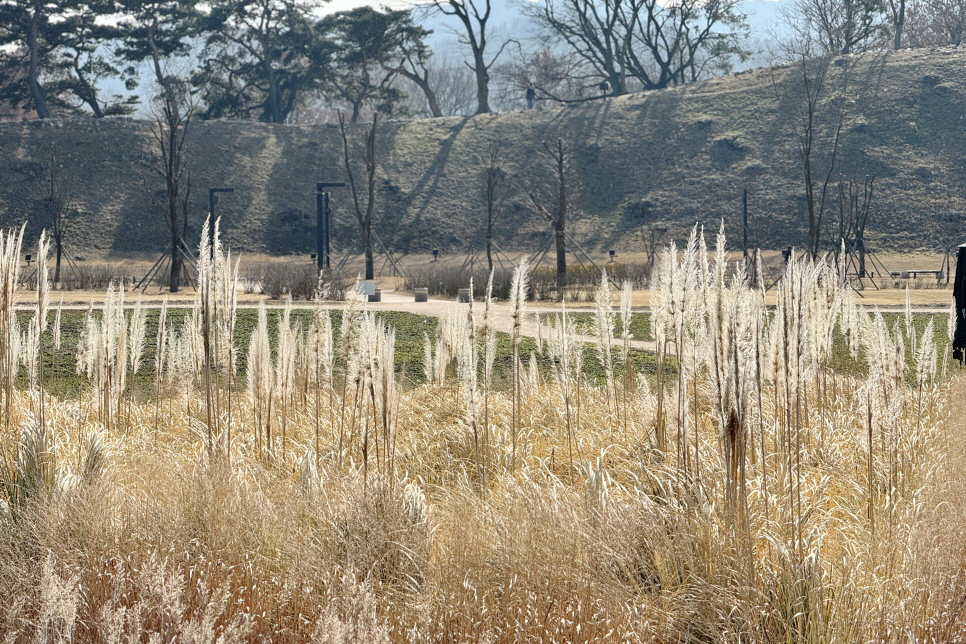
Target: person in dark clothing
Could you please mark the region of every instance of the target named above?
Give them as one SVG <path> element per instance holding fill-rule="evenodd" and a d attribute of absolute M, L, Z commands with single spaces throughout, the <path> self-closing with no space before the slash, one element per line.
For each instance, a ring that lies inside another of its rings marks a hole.
<path fill-rule="evenodd" d="M 527 109 L 532 110 L 534 105 L 535 95 L 535 91 L 532 87 L 528 87 L 526 91 L 526 95 Z"/>

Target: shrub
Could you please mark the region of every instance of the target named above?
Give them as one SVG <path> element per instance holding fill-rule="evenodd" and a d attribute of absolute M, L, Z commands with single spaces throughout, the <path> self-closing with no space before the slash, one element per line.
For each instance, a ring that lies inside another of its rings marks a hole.
<path fill-rule="evenodd" d="M 429 295 L 456 298 L 459 289 L 469 287 L 472 277 L 475 294 L 484 294 L 489 280 L 489 271 L 482 266 L 466 270 L 459 266 L 435 263 L 430 265 L 408 269 L 402 289 L 410 291 L 422 287 L 429 288 Z M 513 269 L 494 269 L 493 282 L 493 298 L 501 300 L 508 300 Z"/>
<path fill-rule="evenodd" d="M 269 295 L 270 299 L 280 299 L 289 293 L 294 300 L 309 300 L 313 298 L 317 290 L 321 289 L 326 295 L 325 299 L 344 300 L 349 283 L 348 279 L 325 276 L 322 281 L 314 264 L 298 263 L 279 261 L 254 265 L 246 272 L 245 279 L 257 290 Z"/>
<path fill-rule="evenodd" d="M 61 277 L 60 288 L 67 290 L 106 290 L 111 283 L 120 283 L 136 285 L 146 273 L 145 267 L 138 265 L 122 264 L 103 262 L 76 262 L 70 265 L 65 262 L 61 268 Z M 33 288 L 35 271 L 27 275 L 28 288 Z M 159 285 L 162 275 L 157 275 L 149 282 L 153 285 Z"/>
<path fill-rule="evenodd" d="M 451 264 L 433 263 L 408 269 L 403 288 L 408 291 L 422 287 L 428 288 L 430 295 L 455 298 L 459 289 L 468 287 L 472 277 L 475 294 L 484 294 L 490 273 L 482 266 L 467 269 Z M 569 265 L 567 271 L 569 300 L 592 300 L 600 279 L 600 272 L 595 266 Z M 625 280 L 630 280 L 635 288 L 644 288 L 650 284 L 650 267 L 645 264 L 627 264 L 612 262 L 604 266 L 614 283 L 620 285 Z M 531 273 L 531 300 L 558 300 L 557 294 L 555 266 L 537 266 Z M 512 276 L 512 267 L 494 269 L 493 298 L 500 300 L 508 300 Z"/>

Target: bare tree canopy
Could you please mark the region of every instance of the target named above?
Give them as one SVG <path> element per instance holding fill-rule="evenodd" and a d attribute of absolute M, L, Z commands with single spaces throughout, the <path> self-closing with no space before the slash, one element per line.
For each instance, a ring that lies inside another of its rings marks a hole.
<path fill-rule="evenodd" d="M 887 8 L 885 0 L 796 0 L 789 8 L 782 11 L 785 22 L 793 33 L 792 42 L 786 46 L 794 58 L 804 55 L 842 55 L 870 50 L 882 46 L 884 38 L 890 33 L 890 25 L 887 19 Z"/>
<path fill-rule="evenodd" d="M 491 0 L 432 0 L 433 6 L 444 15 L 456 17 L 462 25 L 459 35 L 459 42 L 470 49 L 471 61 L 466 62 L 474 72 L 477 86 L 477 114 L 490 113 L 489 92 L 490 70 L 509 42 L 505 40 L 501 42 L 495 53 L 486 49 L 490 46 L 489 22 L 492 15 Z"/>
<path fill-rule="evenodd" d="M 745 57 L 740 41 L 746 30 L 745 15 L 741 13 L 738 0 L 684 0 L 663 4 L 655 0 L 547 0 L 528 9 L 529 13 L 544 26 L 551 37 L 570 48 L 587 68 L 586 76 L 594 77 L 602 89 L 615 96 L 627 93 L 629 79 L 634 79 L 645 89 L 657 89 L 697 80 L 714 69 L 728 69 L 734 57 Z"/>
<path fill-rule="evenodd" d="M 352 198 L 353 211 L 360 230 L 360 238 L 365 254 L 365 280 L 374 280 L 373 222 L 376 200 L 376 186 L 378 162 L 376 140 L 379 111 L 373 113 L 371 126 L 366 134 L 364 148 L 358 156 L 363 166 L 362 174 L 354 168 L 357 164 L 350 146 L 350 138 L 344 113 L 339 112 L 339 126 L 342 142 L 342 156 Z M 366 184 L 360 183 L 363 178 Z"/>
<path fill-rule="evenodd" d="M 963 44 L 966 33 L 966 0 L 915 0 L 909 4 L 905 28 L 905 45 L 913 47 L 925 47 Z"/>

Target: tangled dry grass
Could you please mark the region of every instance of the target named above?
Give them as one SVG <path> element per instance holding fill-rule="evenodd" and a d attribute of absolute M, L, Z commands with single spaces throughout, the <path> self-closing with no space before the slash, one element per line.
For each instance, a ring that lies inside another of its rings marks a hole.
<path fill-rule="evenodd" d="M 274 333 L 261 321 L 248 347 L 234 347 L 232 282 L 236 268 L 219 248 L 202 248 L 198 303 L 181 328 L 158 328 L 156 399 L 138 403 L 126 390 L 123 374 L 136 369 L 144 339 L 137 312 L 125 316 L 116 291 L 100 316 L 93 311 L 78 362 L 93 382 L 88 394 L 64 401 L 45 395 L 42 368 L 28 387 L 15 390 L 10 370 L 3 370 L 3 504 L 0 519 L 0 637 L 5 642 L 953 642 L 966 637 L 966 532 L 965 437 L 958 423 L 966 380 L 942 377 L 932 325 L 919 333 L 910 318 L 890 329 L 879 315 L 858 308 L 833 265 L 790 263 L 774 312 L 720 249 L 709 253 L 696 233 L 684 252 L 668 251 L 652 324 L 660 349 L 656 380 L 628 370 L 627 337 L 613 337 L 616 318 L 630 315 L 629 289 L 613 313 L 606 278 L 598 294 L 596 328 L 603 383 L 587 380 L 566 310 L 542 334 L 540 352 L 554 367 L 542 371 L 535 356 L 520 356 L 504 389 L 491 386 L 495 331 L 465 315 L 449 316 L 426 342 L 426 384 L 404 391 L 395 375 L 393 332 L 360 308 L 346 307 L 338 330 L 321 307 L 306 330 L 285 314 Z M 860 374 L 833 369 L 835 333 L 869 366 Z M 0 366 L 42 359 L 43 339 L 14 343 L 16 359 L 0 352 Z M 510 288 L 516 320 L 525 314 L 528 269 L 521 265 Z M 31 337 L 0 311 L 0 334 Z M 247 348 L 247 371 L 237 374 L 236 352 Z M 2 241 L 20 247 L 15 232 Z"/>

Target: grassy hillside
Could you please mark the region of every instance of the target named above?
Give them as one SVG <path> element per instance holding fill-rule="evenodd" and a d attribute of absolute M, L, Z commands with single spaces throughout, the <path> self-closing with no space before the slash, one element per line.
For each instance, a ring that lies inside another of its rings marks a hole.
<path fill-rule="evenodd" d="M 580 212 L 574 238 L 594 248 L 639 249 L 642 224 L 668 229 L 664 239 L 681 238 L 697 220 L 715 228 L 723 217 L 732 240 L 739 240 L 741 189 L 748 188 L 752 244 L 771 248 L 804 242 L 806 219 L 796 127 L 801 125 L 801 68 L 786 66 L 756 70 L 675 89 L 545 110 L 384 124 L 380 130 L 379 236 L 399 251 L 454 250 L 481 243 L 484 231 L 483 157 L 492 141 L 503 145 L 508 192 L 497 228 L 501 246 L 526 249 L 541 243 L 549 228 L 526 197 L 530 192 L 552 207 L 546 161 L 541 142 L 562 138 L 572 151 L 571 189 Z M 862 181 L 866 175 L 876 175 L 876 191 L 868 238 L 874 247 L 898 249 L 927 248 L 962 239 L 941 230 L 959 220 L 966 207 L 960 186 L 966 183 L 966 51 L 953 48 L 843 58 L 832 62 L 816 112 L 815 170 L 824 176 L 842 111 L 841 134 L 833 177 Z M 150 142 L 150 123 L 127 120 L 72 120 L 0 124 L 0 225 L 28 221 L 34 236 L 43 224 L 37 214 L 52 150 L 59 172 L 80 208 L 70 233 L 71 253 L 89 256 L 162 250 L 167 231 L 146 190 L 160 188 L 161 182 L 142 167 Z M 193 238 L 207 209 L 207 187 L 230 185 L 237 190 L 219 203 L 227 241 L 238 250 L 279 254 L 314 251 L 315 181 L 344 181 L 338 132 L 334 127 L 276 126 L 243 122 L 196 122 L 191 125 Z M 356 237 L 347 191 L 334 193 L 336 249 L 346 248 Z M 828 210 L 838 212 L 834 190 L 828 197 Z"/>

